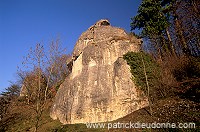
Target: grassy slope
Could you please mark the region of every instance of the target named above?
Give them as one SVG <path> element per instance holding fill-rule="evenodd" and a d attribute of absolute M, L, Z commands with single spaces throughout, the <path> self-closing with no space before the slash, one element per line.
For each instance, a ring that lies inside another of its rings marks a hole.
<path fill-rule="evenodd" d="M 128 132 L 137 131 L 200 131 L 200 104 L 186 99 L 181 99 L 178 97 L 173 97 L 165 99 L 159 101 L 155 104 L 152 107 L 153 113 L 152 117 L 149 113 L 149 107 L 144 108 L 134 112 L 124 117 L 112 122 L 113 123 L 118 123 L 118 122 L 122 123 L 122 122 L 126 123 L 130 122 L 135 123 L 139 122 L 142 123 L 151 123 L 156 122 L 160 123 L 164 122 L 176 123 L 180 122 L 181 123 L 187 123 L 192 122 L 196 123 L 196 129 L 146 129 L 110 129 L 109 131 L 121 132 L 122 131 Z M 61 127 L 63 128 L 56 128 L 61 132 L 71 131 L 69 132 L 77 131 L 81 131 L 85 132 L 90 131 L 101 131 L 98 129 L 99 130 L 91 129 L 86 129 L 84 124 L 80 124 L 75 127 L 77 125 L 66 125 Z M 102 131 L 108 131 L 107 129 L 103 129 Z"/>
<path fill-rule="evenodd" d="M 141 109 L 132 113 L 122 118 L 112 122 L 114 123 L 121 122 L 140 122 L 144 123 L 153 122 L 170 122 L 174 123 L 181 122 L 195 122 L 196 124 L 197 129 L 184 129 L 180 131 L 193 131 L 198 129 L 200 125 L 200 104 L 186 99 L 181 99 L 178 97 L 172 97 L 170 98 L 164 99 L 159 101 L 155 104 L 154 104 L 152 108 L 153 110 L 153 116 L 152 116 L 148 113 L 149 109 L 148 107 L 146 108 Z M 33 109 L 30 108 L 30 106 L 26 105 L 22 102 L 13 103 L 12 104 L 10 112 L 7 117 L 2 120 L 0 126 L 1 124 L 0 128 L 6 127 L 4 128 L 8 129 L 5 131 L 12 132 L 18 132 L 33 131 L 34 122 L 35 116 Z M 42 118 L 40 122 L 41 125 L 39 129 L 39 132 L 91 132 L 99 132 L 108 131 L 107 129 L 87 129 L 85 124 L 63 125 L 58 121 L 57 120 L 53 120 L 49 117 L 49 113 L 52 102 L 49 102 L 42 116 Z M 109 131 L 114 131 L 118 132 L 125 131 L 149 131 L 151 130 L 149 129 L 110 129 Z M 153 129 L 151 131 L 161 131 L 162 129 L 157 130 Z M 168 129 L 169 132 L 172 129 Z M 166 131 L 166 128 L 165 130 L 162 131 Z"/>

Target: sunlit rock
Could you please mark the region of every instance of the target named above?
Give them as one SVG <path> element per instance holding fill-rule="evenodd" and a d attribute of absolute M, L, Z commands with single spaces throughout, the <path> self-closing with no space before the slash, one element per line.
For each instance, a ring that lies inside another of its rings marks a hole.
<path fill-rule="evenodd" d="M 60 87 L 57 93 L 53 107 L 52 106 L 51 117 L 54 119 L 58 119 L 64 124 L 80 123 L 93 122 L 103 122 L 115 120 L 122 117 L 127 115 L 134 111 L 144 107 L 148 105 L 148 100 L 144 95 L 135 85 L 132 80 L 132 76 L 130 72 L 130 68 L 122 58 L 124 54 L 130 51 L 138 52 L 141 44 L 141 40 L 133 36 L 128 35 L 123 29 L 111 26 L 109 20 L 100 20 L 95 24 L 90 27 L 87 31 L 82 34 L 78 40 L 74 49 L 72 58 L 68 62 L 72 68 L 72 72 L 71 73 Z"/>

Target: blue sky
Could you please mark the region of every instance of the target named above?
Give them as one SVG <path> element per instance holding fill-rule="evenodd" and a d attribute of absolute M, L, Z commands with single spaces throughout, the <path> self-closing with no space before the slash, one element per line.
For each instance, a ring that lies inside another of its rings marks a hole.
<path fill-rule="evenodd" d="M 142 0 L 0 0 L 0 92 L 5 88 L 9 86 L 9 81 L 16 81 L 16 76 L 17 66 L 20 66 L 23 60 L 23 56 L 27 55 L 30 48 L 35 46 L 36 43 L 42 43 L 47 46 L 51 40 L 55 39 L 59 37 L 63 47 L 67 47 L 67 53 L 70 53 L 72 51 L 78 37 L 93 24 L 100 19 L 105 18 L 110 19 L 111 25 L 123 28 L 129 32 L 130 30 L 130 18 L 136 15 L 137 9 L 141 1 Z"/>

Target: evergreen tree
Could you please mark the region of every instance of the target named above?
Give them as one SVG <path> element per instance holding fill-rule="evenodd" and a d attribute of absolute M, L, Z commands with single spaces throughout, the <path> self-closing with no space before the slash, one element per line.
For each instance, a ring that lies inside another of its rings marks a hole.
<path fill-rule="evenodd" d="M 12 99 L 19 96 L 20 92 L 20 86 L 16 84 L 11 84 L 11 86 L 7 87 L 4 92 L 1 93 L 1 96 L 4 97 L 9 98 L 7 99 Z"/>
<path fill-rule="evenodd" d="M 159 47 L 162 51 L 166 52 L 170 52 L 173 54 L 175 54 L 174 48 L 172 42 L 172 41 L 168 28 L 170 25 L 169 20 L 168 22 L 169 16 L 169 15 L 163 13 L 163 8 L 161 5 L 162 0 L 143 0 L 138 10 L 138 15 L 132 18 L 131 26 L 131 30 L 138 29 L 142 29 L 141 37 L 143 37 L 154 40 L 158 40 L 159 41 L 157 44 L 157 50 L 159 50 Z M 167 38 L 168 41 L 166 41 L 166 36 Z M 159 46 L 158 44 L 159 42 Z"/>
<path fill-rule="evenodd" d="M 175 55 L 185 54 L 186 55 L 193 55 L 198 56 L 200 53 L 200 48 L 199 44 L 200 40 L 199 37 L 200 32 L 199 28 L 200 24 L 199 17 L 199 5 L 200 3 L 196 0 L 143 0 L 138 10 L 138 14 L 132 18 L 131 26 L 131 30 L 138 29 L 142 29 L 141 37 L 148 39 L 150 43 L 160 56 L 162 57 L 164 53 Z"/>

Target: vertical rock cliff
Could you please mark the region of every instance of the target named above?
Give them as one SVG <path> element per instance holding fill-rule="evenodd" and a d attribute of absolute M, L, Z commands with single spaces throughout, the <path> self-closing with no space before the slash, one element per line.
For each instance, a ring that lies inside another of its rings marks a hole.
<path fill-rule="evenodd" d="M 53 107 L 52 106 L 51 117 L 54 119 L 59 119 L 63 124 L 72 123 L 100 122 L 111 121 L 122 117 L 134 111 L 144 107 L 148 105 L 148 100 L 140 90 L 136 87 L 131 78 L 132 78 L 129 67 L 123 59 L 123 55 L 129 51 L 133 51 L 138 52 L 140 48 L 141 40 L 134 37 L 135 36 L 130 37 L 123 29 L 111 26 L 108 20 L 100 20 L 81 35 L 76 44 L 74 48 L 73 54 L 71 60 L 69 60 L 68 64 L 72 69 L 71 73 L 60 87 L 57 93 Z"/>

